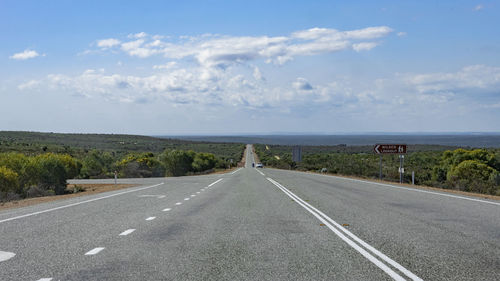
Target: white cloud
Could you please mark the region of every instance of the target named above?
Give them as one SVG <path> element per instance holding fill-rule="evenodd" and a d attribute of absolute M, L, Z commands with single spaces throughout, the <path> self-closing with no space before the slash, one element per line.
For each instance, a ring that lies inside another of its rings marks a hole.
<path fill-rule="evenodd" d="M 379 116 L 404 108 L 408 113 L 417 115 L 423 112 L 445 110 L 465 102 L 479 104 L 484 107 L 490 104 L 499 104 L 500 68 L 481 65 L 467 66 L 455 72 L 440 73 L 396 74 L 388 77 L 362 83 L 347 77 L 312 85 L 305 77 L 300 77 L 286 85 L 273 85 L 259 78 L 260 70 L 255 66 L 252 72 L 238 73 L 236 66 L 225 69 L 198 66 L 190 68 L 182 68 L 178 65 L 168 63 L 164 65 L 156 67 L 157 71 L 149 75 L 141 76 L 114 74 L 108 74 L 103 70 L 88 70 L 79 75 L 73 76 L 54 74 L 40 80 L 32 80 L 18 86 L 22 91 L 56 92 L 80 96 L 89 98 L 127 103 L 161 102 L 177 106 L 189 104 L 201 106 L 202 108 L 224 106 L 253 110 L 277 110 L 277 112 L 297 112 L 326 111 L 334 109 L 343 112 Z M 489 97 L 489 101 L 478 98 L 477 94 L 483 94 Z"/>
<path fill-rule="evenodd" d="M 254 79 L 257 80 L 266 80 L 263 77 L 261 72 L 259 68 L 255 66 L 254 68 L 253 75 Z"/>
<path fill-rule="evenodd" d="M 293 88 L 298 91 L 308 91 L 313 90 L 313 87 L 311 85 L 305 78 L 299 77 L 292 84 Z"/>
<path fill-rule="evenodd" d="M 336 52 L 352 48 L 358 51 L 363 50 L 369 50 L 380 44 L 372 41 L 389 35 L 393 30 L 385 25 L 354 30 L 344 31 L 325 28 L 314 28 L 294 32 L 287 36 L 277 36 L 273 37 L 265 36 L 225 36 L 209 34 L 205 34 L 198 36 L 182 36 L 176 41 L 164 41 L 163 37 L 156 35 L 152 37 L 144 33 L 129 35 L 130 40 L 121 43 L 121 49 L 129 55 L 144 58 L 154 55 L 162 55 L 166 58 L 178 60 L 186 58 L 193 58 L 201 65 L 205 67 L 226 67 L 233 64 L 239 64 L 262 59 L 269 63 L 283 64 L 298 56 L 308 56 Z"/>
<path fill-rule="evenodd" d="M 27 49 L 26 50 L 20 53 L 16 53 L 9 57 L 10 59 L 23 60 L 31 59 L 37 57 L 41 55 L 36 51 Z M 43 54 L 42 56 L 44 56 Z"/>
<path fill-rule="evenodd" d="M 398 31 L 397 36 L 402 37 L 406 36 L 408 34 L 405 32 L 399 32 Z"/>
<path fill-rule="evenodd" d="M 166 64 L 160 65 L 155 65 L 154 64 L 153 69 L 171 69 L 177 66 L 177 62 L 173 61 L 167 63 Z"/>
<path fill-rule="evenodd" d="M 482 65 L 473 65 L 462 68 L 460 71 L 449 73 L 434 73 L 428 74 L 406 75 L 404 78 L 407 84 L 415 87 L 416 90 L 420 93 L 428 93 L 445 92 L 458 93 L 470 91 L 472 88 L 474 92 L 494 91 L 498 92 L 500 87 L 500 67 L 494 67 Z"/>
<path fill-rule="evenodd" d="M 357 52 L 368 50 L 370 50 L 376 47 L 378 44 L 374 42 L 363 42 L 361 43 L 353 44 L 353 49 Z"/>
<path fill-rule="evenodd" d="M 130 38 L 134 38 L 138 39 L 146 37 L 148 34 L 144 32 L 138 32 L 140 33 L 130 34 L 126 37 Z"/>
<path fill-rule="evenodd" d="M 479 11 L 485 8 L 484 7 L 482 4 L 478 4 L 480 5 L 476 5 L 474 8 L 474 11 Z"/>
<path fill-rule="evenodd" d="M 109 39 L 105 39 L 99 40 L 97 42 L 97 46 L 101 48 L 111 48 L 120 44 L 121 42 L 120 40 L 112 38 L 107 38 Z"/>

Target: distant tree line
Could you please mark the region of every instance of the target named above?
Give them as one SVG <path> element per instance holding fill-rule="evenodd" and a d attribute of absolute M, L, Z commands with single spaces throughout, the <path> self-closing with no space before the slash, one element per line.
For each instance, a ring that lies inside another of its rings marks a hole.
<path fill-rule="evenodd" d="M 404 181 L 407 183 L 411 182 L 411 172 L 415 171 L 415 184 L 495 195 L 500 195 L 500 149 L 460 149 L 441 151 L 421 151 L 409 153 L 405 158 L 405 168 Z M 320 171 L 325 167 L 328 173 L 357 176 L 368 178 L 379 178 L 379 156 L 369 153 L 348 153 L 338 152 L 310 153 L 303 156 L 303 160 L 299 163 L 292 162 L 291 147 L 285 150 L 282 146 L 276 149 L 272 146 L 260 145 L 255 145 L 255 149 L 261 161 L 265 165 L 283 169 L 290 169 L 308 171 Z M 385 180 L 398 181 L 399 177 L 398 169 L 399 165 L 398 155 L 383 155 L 383 174 Z"/>
<path fill-rule="evenodd" d="M 236 165 L 237 160 L 232 162 L 225 158 L 210 153 L 168 149 L 158 154 L 147 152 L 130 153 L 118 159 L 111 153 L 96 150 L 92 150 L 78 158 L 67 154 L 47 153 L 31 156 L 16 152 L 0 153 L 0 200 L 7 200 L 48 195 L 66 194 L 66 179 L 81 178 L 85 179 L 108 178 L 113 177 L 116 170 L 120 177 L 147 177 L 180 176 L 201 173 L 207 173 L 217 169 L 224 169 Z"/>

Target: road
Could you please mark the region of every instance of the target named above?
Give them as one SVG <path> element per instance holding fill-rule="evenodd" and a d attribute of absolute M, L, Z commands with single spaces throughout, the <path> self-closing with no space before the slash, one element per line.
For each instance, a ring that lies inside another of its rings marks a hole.
<path fill-rule="evenodd" d="M 255 169 L 250 166 L 253 160 L 251 149 L 247 149 L 247 166 L 226 174 L 172 178 L 120 179 L 119 183 L 134 183 L 136 187 L 0 212 L 0 280 L 500 280 L 500 202 L 494 201 L 322 175 L 272 169 Z"/>

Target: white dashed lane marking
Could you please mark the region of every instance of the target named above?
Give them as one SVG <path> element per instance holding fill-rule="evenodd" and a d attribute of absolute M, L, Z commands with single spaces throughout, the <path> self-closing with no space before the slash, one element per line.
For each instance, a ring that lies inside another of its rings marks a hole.
<path fill-rule="evenodd" d="M 195 197 L 197 195 L 192 195 L 194 194 L 190 195 L 191 197 Z"/>
<path fill-rule="evenodd" d="M 54 279 L 52 278 L 42 278 L 38 280 L 36 281 L 50 281 Z"/>
<path fill-rule="evenodd" d="M 10 259 L 15 256 L 15 253 L 9 252 L 0 251 L 0 262 L 2 262 Z"/>
<path fill-rule="evenodd" d="M 166 208 L 162 210 L 162 211 L 166 212 L 171 210 L 171 208 Z"/>
<path fill-rule="evenodd" d="M 99 253 L 100 252 L 106 248 L 103 247 L 99 247 L 95 248 L 91 250 L 84 254 L 87 255 L 95 255 Z"/>
<path fill-rule="evenodd" d="M 186 201 L 190 200 L 190 198 L 184 198 L 185 202 Z"/>
<path fill-rule="evenodd" d="M 181 202 L 178 202 L 174 204 L 178 206 L 181 205 L 183 204 Z"/>
<path fill-rule="evenodd" d="M 154 217 L 149 217 L 144 220 L 149 221 L 156 219 L 155 218 L 157 217 L 152 216 Z"/>
<path fill-rule="evenodd" d="M 136 230 L 134 229 L 129 229 L 127 230 L 126 230 L 118 235 L 122 236 L 125 236 L 130 234 Z"/>
<path fill-rule="evenodd" d="M 198 192 L 195 193 L 200 194 L 199 190 Z"/>
<path fill-rule="evenodd" d="M 207 186 L 210 187 L 216 184 L 221 181 L 222 181 L 222 178 L 214 182 Z"/>

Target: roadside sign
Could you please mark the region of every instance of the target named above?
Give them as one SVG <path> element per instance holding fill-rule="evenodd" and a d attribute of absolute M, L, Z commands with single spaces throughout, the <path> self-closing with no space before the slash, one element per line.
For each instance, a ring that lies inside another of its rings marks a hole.
<path fill-rule="evenodd" d="M 374 152 L 377 154 L 406 154 L 407 152 L 407 145 L 405 144 L 376 144 L 374 147 Z"/>

